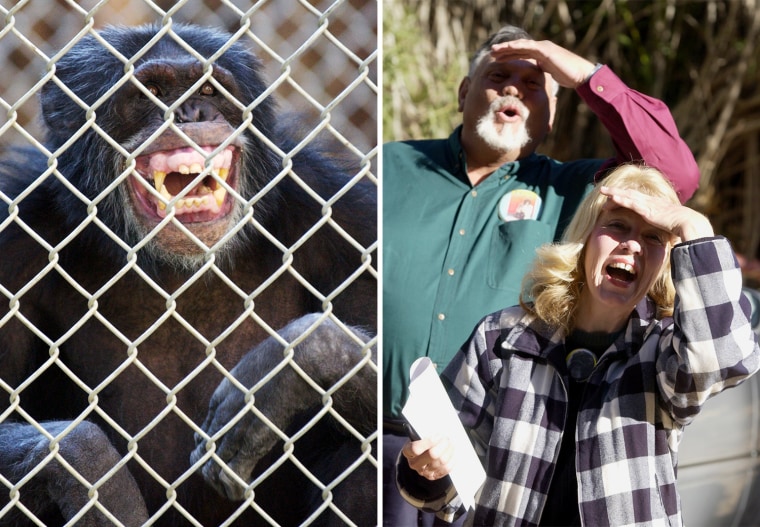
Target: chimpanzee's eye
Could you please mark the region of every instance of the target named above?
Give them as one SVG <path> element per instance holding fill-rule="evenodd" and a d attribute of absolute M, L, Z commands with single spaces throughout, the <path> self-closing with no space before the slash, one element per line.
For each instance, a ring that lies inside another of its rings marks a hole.
<path fill-rule="evenodd" d="M 153 84 L 146 84 L 146 89 L 153 95 L 157 97 L 161 96 L 161 90 L 157 85 Z"/>
<path fill-rule="evenodd" d="M 215 88 L 210 83 L 206 83 L 201 87 L 200 91 L 200 95 L 214 95 L 216 92 Z"/>

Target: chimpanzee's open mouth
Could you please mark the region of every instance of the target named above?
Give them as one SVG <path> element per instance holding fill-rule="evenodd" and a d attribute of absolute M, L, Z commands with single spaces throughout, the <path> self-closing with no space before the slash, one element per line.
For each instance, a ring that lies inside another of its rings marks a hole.
<path fill-rule="evenodd" d="M 186 223 L 212 221 L 227 214 L 230 209 L 227 190 L 222 182 L 234 188 L 236 178 L 235 169 L 238 155 L 236 147 L 229 146 L 209 160 L 210 170 L 206 170 L 206 158 L 216 147 L 206 146 L 202 148 L 206 156 L 190 147 L 157 151 L 136 158 L 136 170 L 143 178 L 151 183 L 161 198 L 149 191 L 140 181 L 132 181 L 132 186 L 147 214 L 162 218 L 167 215 L 169 202 L 181 193 L 184 195 L 173 204 L 175 217 Z M 205 170 L 207 175 L 199 180 L 198 176 Z"/>

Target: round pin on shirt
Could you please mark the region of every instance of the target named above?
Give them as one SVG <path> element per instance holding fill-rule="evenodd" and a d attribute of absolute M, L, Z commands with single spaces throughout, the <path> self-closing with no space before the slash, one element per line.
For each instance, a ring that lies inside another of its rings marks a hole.
<path fill-rule="evenodd" d="M 533 191 L 526 189 L 517 189 L 506 194 L 499 200 L 498 213 L 499 217 L 504 221 L 529 220 L 538 218 L 542 202 L 541 197 Z"/>
<path fill-rule="evenodd" d="M 584 382 L 589 378 L 597 362 L 596 355 L 588 349 L 582 348 L 576 348 L 566 355 L 566 362 L 569 374 L 572 379 L 578 382 Z"/>

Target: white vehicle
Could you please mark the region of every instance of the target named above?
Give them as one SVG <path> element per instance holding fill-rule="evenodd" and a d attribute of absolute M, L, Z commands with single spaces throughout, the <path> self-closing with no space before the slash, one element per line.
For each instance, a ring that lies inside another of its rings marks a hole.
<path fill-rule="evenodd" d="M 760 410 L 760 374 L 752 377 L 737 387 L 724 391 L 717 397 L 707 402 L 701 413 L 685 431 L 679 451 L 678 476 L 677 484 L 681 498 L 684 523 L 691 527 L 760 526 Z M 760 291 L 745 288 L 745 293 L 750 300 L 753 310 L 752 323 L 756 333 L 760 334 Z"/>

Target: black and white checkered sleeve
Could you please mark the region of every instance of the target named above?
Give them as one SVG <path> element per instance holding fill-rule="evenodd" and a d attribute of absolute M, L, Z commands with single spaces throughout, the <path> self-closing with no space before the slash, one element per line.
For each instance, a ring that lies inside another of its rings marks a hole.
<path fill-rule="evenodd" d="M 742 279 L 741 272 L 728 240 L 722 237 L 700 239 L 678 245 L 672 249 L 671 260 L 673 279 L 676 290 L 676 302 L 670 336 L 660 341 L 659 379 L 660 387 L 670 406 L 674 418 L 682 424 L 687 424 L 697 413 L 706 400 L 724 389 L 738 384 L 757 371 L 760 366 L 760 350 L 750 322 L 751 309 L 748 301 L 742 292 Z"/>

